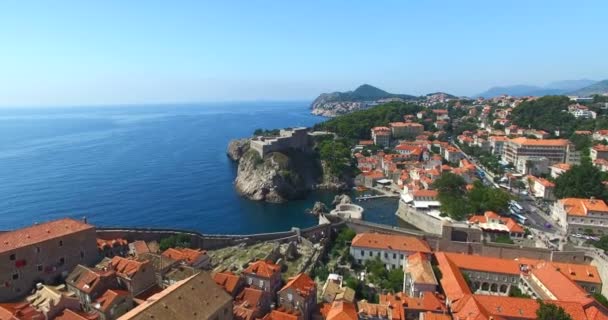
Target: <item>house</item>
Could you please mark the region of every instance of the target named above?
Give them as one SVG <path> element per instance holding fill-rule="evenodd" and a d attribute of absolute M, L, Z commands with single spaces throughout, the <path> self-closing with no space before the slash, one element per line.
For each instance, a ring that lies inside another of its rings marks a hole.
<path fill-rule="evenodd" d="M 608 147 L 607 145 L 597 144 L 590 148 L 590 156 L 591 160 L 601 159 L 608 160 Z"/>
<path fill-rule="evenodd" d="M 239 320 L 249 320 L 260 319 L 270 311 L 272 302 L 272 297 L 271 293 L 253 288 L 244 288 L 234 300 L 233 314 L 233 318 Z"/>
<path fill-rule="evenodd" d="M 210 259 L 206 251 L 198 249 L 182 248 L 169 248 L 162 253 L 163 257 L 164 256 L 182 263 L 195 268 L 208 268 L 210 264 Z"/>
<path fill-rule="evenodd" d="M 173 268 L 179 266 L 180 262 L 163 255 L 155 253 L 141 253 L 137 256 L 136 260 L 141 261 L 149 261 L 155 272 L 156 282 L 158 286 L 162 287 L 166 287 L 166 276 Z"/>
<path fill-rule="evenodd" d="M 133 308 L 134 303 L 129 291 L 108 289 L 99 297 L 95 301 L 91 306 L 91 311 L 97 315 L 97 319 L 102 320 L 113 320 L 124 314 Z"/>
<path fill-rule="evenodd" d="M 272 311 L 262 318 L 262 320 L 303 320 L 301 314 L 297 312 L 293 312 L 287 311 L 281 308 L 273 310 Z"/>
<path fill-rule="evenodd" d="M 393 138 L 397 138 L 414 137 L 421 134 L 424 130 L 424 126 L 422 124 L 411 122 L 393 122 L 389 124 Z"/>
<path fill-rule="evenodd" d="M 543 157 L 549 159 L 550 164 L 561 163 L 567 162 L 568 140 L 564 139 L 533 139 L 518 137 L 507 141 L 504 146 L 503 160 L 515 164 L 522 158 L 529 159 Z"/>
<path fill-rule="evenodd" d="M 336 274 L 329 274 L 329 275 L 324 285 L 322 293 L 322 300 L 327 303 L 332 303 L 335 301 L 345 301 L 353 303 L 355 299 L 355 291 L 349 287 L 343 286 L 343 276 Z"/>
<path fill-rule="evenodd" d="M 112 270 L 101 270 L 94 268 L 90 268 L 82 265 L 78 265 L 74 269 L 67 277 L 65 281 L 69 291 L 74 293 L 79 300 L 82 307 L 85 311 L 90 311 L 95 300 L 104 294 L 109 289 L 119 289 L 116 273 Z"/>
<path fill-rule="evenodd" d="M 420 253 L 416 253 L 409 256 L 408 257 L 404 266 L 404 286 L 403 290 L 409 297 L 419 297 L 424 292 L 436 292 L 438 287 L 438 282 L 433 270 L 428 256 Z"/>
<path fill-rule="evenodd" d="M 568 233 L 584 233 L 588 231 L 600 234 L 604 233 L 608 228 L 608 206 L 603 200 L 591 198 L 590 199 L 578 198 L 564 198 L 555 202 L 552 211 L 553 218 L 558 221 L 558 226 Z"/>
<path fill-rule="evenodd" d="M 598 130 L 594 132 L 592 136 L 593 140 L 600 141 L 605 140 L 603 141 L 608 141 L 608 130 Z"/>
<path fill-rule="evenodd" d="M 431 251 L 429 245 L 424 241 L 418 238 L 409 236 L 381 234 L 377 233 L 359 233 L 352 239 L 350 250 L 350 254 L 359 264 L 363 264 L 366 260 L 372 260 L 377 258 L 384 263 L 387 269 L 391 269 L 402 268 L 405 262 L 406 257 L 419 252 L 428 255 Z"/>
<path fill-rule="evenodd" d="M 475 215 L 470 217 L 468 221 L 469 223 L 477 226 L 482 230 L 484 235 L 491 240 L 495 240 L 497 236 L 505 235 L 513 239 L 523 239 L 525 231 L 513 218 L 503 217 L 492 211 L 487 211 L 482 215 Z"/>
<path fill-rule="evenodd" d="M 555 163 L 557 164 L 553 164 L 550 168 L 550 173 L 552 178 L 556 178 L 565 172 L 569 170 L 570 170 L 571 166 L 570 164 L 564 163 Z"/>
<path fill-rule="evenodd" d="M 213 275 L 213 280 L 219 285 L 224 288 L 224 290 L 234 298 L 235 298 L 237 294 L 241 291 L 245 284 L 244 279 L 235 274 L 231 272 L 225 271 L 227 272 L 218 272 Z"/>
<path fill-rule="evenodd" d="M 148 289 L 156 285 L 156 278 L 154 269 L 150 262 L 146 260 L 140 261 L 119 257 L 117 256 L 108 261 L 106 268 L 115 272 L 119 285 L 129 292 L 130 292 L 132 296 L 136 296 Z"/>
<path fill-rule="evenodd" d="M 97 238 L 96 240 L 99 253 L 101 256 L 110 258 L 116 256 L 126 256 L 129 252 L 129 248 L 127 240 L 121 238 L 106 240 Z"/>
<path fill-rule="evenodd" d="M 539 198 L 545 200 L 554 201 L 555 199 L 554 193 L 555 185 L 554 183 L 546 179 L 529 175 L 528 177 L 529 185 L 531 193 L 534 197 Z"/>
<path fill-rule="evenodd" d="M 355 304 L 350 302 L 342 301 L 336 301 L 332 303 L 331 307 L 327 313 L 326 320 L 358 320 L 358 316 Z"/>
<path fill-rule="evenodd" d="M 37 282 L 54 283 L 57 279 L 71 271 L 77 264 L 92 265 L 98 260 L 98 253 L 95 228 L 87 223 L 71 219 L 61 219 L 16 230 L 0 233 L 0 282 L 4 287 L 0 292 L 0 301 L 10 301 L 27 295 Z"/>
<path fill-rule="evenodd" d="M 196 275 L 190 277 L 177 283 L 150 297 L 136 307 L 117 319 L 124 320 L 172 319 L 179 320 L 231 320 L 233 317 L 233 302 L 231 297 L 219 286 L 214 282 L 208 272 L 201 272 Z"/>
<path fill-rule="evenodd" d="M 33 293 L 24 300 L 32 310 L 26 312 L 22 308 L 22 313 L 27 313 L 33 315 L 40 315 L 40 318 L 37 318 L 33 316 L 28 319 L 54 319 L 58 315 L 65 309 L 80 310 L 80 301 L 74 294 L 66 289 L 65 285 L 55 286 L 44 285 L 39 283 Z M 0 315 L 0 319 L 6 319 L 4 318 Z"/>
<path fill-rule="evenodd" d="M 438 295 L 434 292 L 424 292 L 418 297 L 411 297 L 402 292 L 394 294 L 380 294 L 379 296 L 380 304 L 382 304 L 390 306 L 392 310 L 392 319 L 419 319 L 421 313 L 423 314 L 429 312 L 439 314 L 447 314 L 448 310 L 446 306 L 443 302 L 444 297 Z"/>
<path fill-rule="evenodd" d="M 358 318 L 360 320 L 390 320 L 394 319 L 392 311 L 394 310 L 387 304 L 371 303 L 366 300 L 361 300 L 357 302 Z"/>
<path fill-rule="evenodd" d="M 316 283 L 309 276 L 304 273 L 299 274 L 290 278 L 282 289 L 278 293 L 279 301 L 279 305 L 285 309 L 293 312 L 297 311 L 302 314 L 303 319 L 310 319 L 316 306 L 317 292 Z"/>
<path fill-rule="evenodd" d="M 450 146 L 445 147 L 447 148 L 443 148 L 443 156 L 445 160 L 451 163 L 458 163 L 462 158 L 463 160 L 464 156 L 456 147 Z"/>
<path fill-rule="evenodd" d="M 375 127 L 371 129 L 371 133 L 372 141 L 373 139 L 375 145 L 383 147 L 389 147 L 390 145 L 390 138 L 391 130 L 387 127 Z"/>
<path fill-rule="evenodd" d="M 243 270 L 242 275 L 245 279 L 246 284 L 251 287 L 270 292 L 276 292 L 280 289 L 281 283 L 281 267 L 271 261 L 259 260 L 249 264 L 247 268 Z"/>

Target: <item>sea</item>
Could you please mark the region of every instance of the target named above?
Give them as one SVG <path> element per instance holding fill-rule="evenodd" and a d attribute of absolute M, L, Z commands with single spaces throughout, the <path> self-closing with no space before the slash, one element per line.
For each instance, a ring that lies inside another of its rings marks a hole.
<path fill-rule="evenodd" d="M 82 107 L 0 108 L 0 230 L 8 230 L 64 217 L 83 218 L 98 226 L 124 226 L 178 228 L 218 234 L 244 234 L 289 230 L 293 227 L 308 227 L 317 224 L 317 218 L 304 212 L 318 200 L 329 205 L 335 194 L 328 192 L 312 192 L 307 198 L 282 204 L 272 204 L 247 200 L 236 194 L 233 183 L 237 166 L 226 155 L 226 147 L 231 139 L 251 136 L 253 130 L 300 126 L 311 126 L 326 119 L 310 114 L 309 101 L 297 102 L 256 102 Z M 373 222 L 397 225 L 395 214 L 397 203 L 395 199 L 380 199 L 360 202 L 366 209 L 365 219 Z"/>

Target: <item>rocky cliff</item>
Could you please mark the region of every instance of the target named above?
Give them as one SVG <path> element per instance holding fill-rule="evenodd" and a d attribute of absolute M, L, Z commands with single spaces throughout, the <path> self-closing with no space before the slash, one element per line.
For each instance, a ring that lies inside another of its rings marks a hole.
<path fill-rule="evenodd" d="M 309 191 L 319 189 L 340 191 L 350 188 L 349 179 L 335 177 L 329 174 L 323 163 L 315 152 L 310 153 L 293 150 L 270 153 L 262 159 L 256 151 L 250 150 L 247 138 L 230 142 L 227 153 L 230 158 L 238 162 L 237 176 L 235 180 L 235 187 L 237 192 L 248 199 L 276 203 L 304 197 Z"/>

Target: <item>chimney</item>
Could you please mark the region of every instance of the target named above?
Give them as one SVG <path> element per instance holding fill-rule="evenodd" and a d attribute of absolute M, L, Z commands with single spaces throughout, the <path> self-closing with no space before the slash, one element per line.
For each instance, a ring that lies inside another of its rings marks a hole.
<path fill-rule="evenodd" d="M 85 224 L 87 224 L 87 217 L 85 216 L 82 217 L 82 222 Z"/>

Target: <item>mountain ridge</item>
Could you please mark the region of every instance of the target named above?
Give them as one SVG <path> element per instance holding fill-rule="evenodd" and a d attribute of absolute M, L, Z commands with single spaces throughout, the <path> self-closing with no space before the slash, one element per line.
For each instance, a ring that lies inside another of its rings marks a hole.
<path fill-rule="evenodd" d="M 506 94 L 512 96 L 534 96 L 557 95 L 568 94 L 569 92 L 573 92 L 598 83 L 598 81 L 586 79 L 580 79 L 578 80 L 563 80 L 551 82 L 544 86 L 530 85 L 522 85 L 524 84 L 505 86 L 498 86 L 492 87 L 481 93 L 473 96 L 478 97 L 489 98 Z"/>

